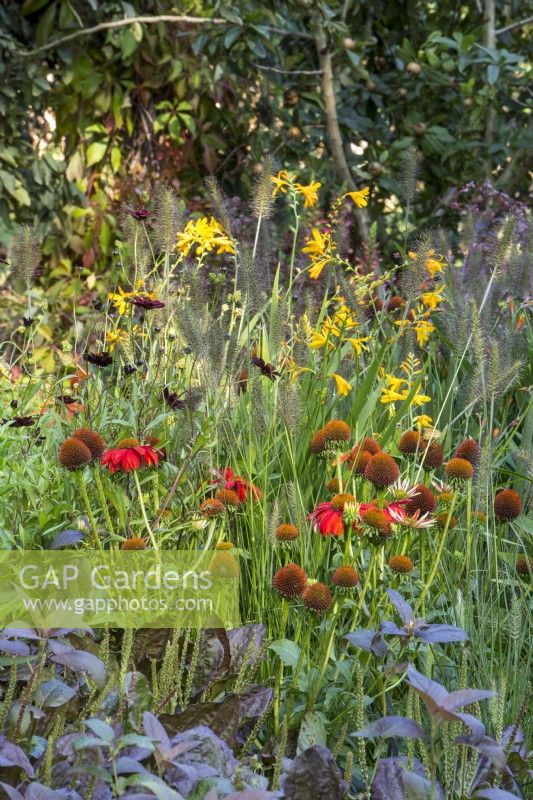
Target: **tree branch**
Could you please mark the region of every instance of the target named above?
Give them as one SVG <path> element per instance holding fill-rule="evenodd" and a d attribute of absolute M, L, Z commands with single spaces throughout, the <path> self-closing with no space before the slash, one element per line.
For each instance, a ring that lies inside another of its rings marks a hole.
<path fill-rule="evenodd" d="M 529 24 L 533 23 L 533 15 L 524 19 L 510 24 L 502 28 L 495 30 L 495 35 L 498 36 L 511 31 L 525 26 Z"/>
<path fill-rule="evenodd" d="M 26 51 L 20 51 L 20 55 L 27 57 L 33 56 L 45 51 L 55 48 L 81 37 L 88 36 L 103 30 L 112 29 L 129 26 L 136 23 L 143 24 L 154 24 L 165 22 L 176 24 L 184 24 L 199 25 L 212 24 L 216 25 L 229 24 L 227 20 L 215 17 L 211 18 L 193 17 L 185 15 L 160 15 L 158 16 L 139 16 L 120 19 L 103 22 L 91 27 L 82 29 L 56 39 L 32 50 Z"/>
<path fill-rule="evenodd" d="M 287 70 L 281 69 L 274 67 L 254 63 L 253 66 L 261 70 L 271 71 L 276 73 L 288 75 L 321 75 L 321 69 L 315 70 Z"/>

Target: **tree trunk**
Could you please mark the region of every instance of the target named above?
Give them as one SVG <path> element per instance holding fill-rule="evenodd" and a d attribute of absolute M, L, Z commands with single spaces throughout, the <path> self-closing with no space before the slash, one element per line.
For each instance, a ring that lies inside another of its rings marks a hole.
<path fill-rule="evenodd" d="M 495 0 L 484 0 L 484 15 L 483 19 L 484 27 L 484 44 L 486 48 L 495 49 L 496 45 L 495 10 Z M 484 142 L 486 150 L 486 175 L 489 180 L 492 176 L 492 158 L 489 149 L 493 141 L 495 120 L 496 116 L 494 105 L 491 102 L 486 111 Z"/>
<path fill-rule="evenodd" d="M 320 32 L 316 38 L 316 44 L 321 72 L 321 83 L 329 142 L 338 177 L 347 187 L 351 191 L 357 189 L 345 155 L 344 144 L 338 121 L 332 64 L 332 57 L 324 35 Z M 368 241 L 368 227 L 367 214 L 363 209 L 355 208 L 354 213 L 359 238 L 363 241 Z"/>

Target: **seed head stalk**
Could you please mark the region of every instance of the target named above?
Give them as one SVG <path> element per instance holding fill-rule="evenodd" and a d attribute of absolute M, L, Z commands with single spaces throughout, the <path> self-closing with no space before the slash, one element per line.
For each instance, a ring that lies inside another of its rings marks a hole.
<path fill-rule="evenodd" d="M 148 519 L 143 497 L 142 490 L 136 470 L 134 470 L 133 473 L 134 479 L 136 486 L 141 510 L 146 529 L 150 537 L 151 542 L 153 547 L 155 551 L 159 551 L 159 546 L 156 540 Z"/>

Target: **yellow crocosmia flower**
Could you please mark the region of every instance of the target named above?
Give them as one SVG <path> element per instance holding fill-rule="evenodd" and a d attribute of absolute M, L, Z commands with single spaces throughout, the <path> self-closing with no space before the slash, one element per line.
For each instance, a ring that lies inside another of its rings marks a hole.
<path fill-rule="evenodd" d="M 435 330 L 435 326 L 431 323 L 426 320 L 419 320 L 414 324 L 414 328 L 416 336 L 419 346 L 423 346 L 429 339 L 431 333 Z"/>
<path fill-rule="evenodd" d="M 435 310 L 438 306 L 445 299 L 442 297 L 442 293 L 444 290 L 444 284 L 440 284 L 432 291 L 422 293 L 420 297 L 422 304 L 431 310 Z"/>
<path fill-rule="evenodd" d="M 190 219 L 183 232 L 178 232 L 177 237 L 177 248 L 182 254 L 186 256 L 190 253 L 192 248 L 195 247 L 195 255 L 200 258 L 206 253 L 213 251 L 218 255 L 225 253 L 235 254 L 235 247 L 233 241 L 227 236 L 218 222 L 213 218 L 203 217 L 195 221 Z"/>
<path fill-rule="evenodd" d="M 341 333 L 339 329 L 330 318 L 325 320 L 322 328 L 322 332 L 326 335 L 331 334 L 335 336 L 340 337 Z"/>
<path fill-rule="evenodd" d="M 310 347 L 313 349 L 320 349 L 327 344 L 327 337 L 318 331 L 313 331 L 311 336 Z"/>
<path fill-rule="evenodd" d="M 326 252 L 330 242 L 330 237 L 328 233 L 322 234 L 318 229 L 314 228 L 312 230 L 312 238 L 306 242 L 306 246 L 302 248 L 302 252 L 306 253 L 315 258 L 324 255 Z"/>
<path fill-rule="evenodd" d="M 325 266 L 329 263 L 329 258 L 314 259 L 312 265 L 309 271 L 310 278 L 314 280 L 318 279 Z"/>
<path fill-rule="evenodd" d="M 412 400 L 412 404 L 418 406 L 420 406 L 427 402 L 431 401 L 431 397 L 421 394 L 415 394 Z"/>
<path fill-rule="evenodd" d="M 368 347 L 364 343 L 368 341 L 370 337 L 360 337 L 358 338 L 352 337 L 345 340 L 350 343 L 356 355 L 359 356 L 361 355 L 363 350 L 368 352 Z"/>
<path fill-rule="evenodd" d="M 446 263 L 443 256 L 435 254 L 435 250 L 431 249 L 427 251 L 425 265 L 426 268 L 432 277 L 441 272 L 446 265 Z M 409 250 L 408 255 L 411 259 L 415 259 L 419 256 L 414 252 Z"/>
<path fill-rule="evenodd" d="M 285 170 L 279 171 L 277 176 L 272 176 L 271 180 L 274 184 L 274 188 L 272 192 L 272 197 L 275 197 L 278 191 L 282 193 L 286 193 L 289 182 L 289 173 Z"/>
<path fill-rule="evenodd" d="M 334 322 L 340 327 L 344 329 L 355 328 L 359 325 L 358 321 L 353 317 L 353 313 L 350 308 L 343 304 L 336 312 L 334 316 Z"/>
<path fill-rule="evenodd" d="M 311 368 L 299 366 L 293 358 L 289 357 L 286 362 L 286 367 L 290 375 L 290 379 L 291 383 L 295 383 L 300 375 L 306 372 L 314 372 Z"/>
<path fill-rule="evenodd" d="M 127 341 L 128 337 L 128 332 L 122 329 L 117 329 L 114 331 L 109 331 L 105 337 L 109 352 L 113 352 L 116 346 L 121 344 Z"/>
<path fill-rule="evenodd" d="M 382 395 L 380 399 L 380 403 L 387 404 L 394 403 L 403 399 L 404 399 L 404 395 L 392 389 L 382 388 Z"/>
<path fill-rule="evenodd" d="M 430 416 L 423 414 L 416 416 L 414 419 L 417 427 L 420 431 L 423 428 L 432 428 L 432 424 L 433 420 Z"/>
<path fill-rule="evenodd" d="M 330 377 L 333 377 L 335 381 L 337 393 L 343 396 L 347 396 L 352 389 L 352 385 L 341 376 L 337 373 L 333 373 Z"/>
<path fill-rule="evenodd" d="M 369 187 L 365 187 L 362 189 L 357 191 L 349 192 L 345 195 L 351 198 L 358 208 L 366 207 L 368 203 Z"/>
<path fill-rule="evenodd" d="M 109 293 L 108 297 L 112 302 L 119 315 L 124 315 L 130 306 L 128 302 L 130 298 L 136 294 L 136 292 L 126 292 L 121 288 L 119 287 L 117 293 Z"/>
<path fill-rule="evenodd" d="M 394 392 L 398 392 L 403 383 L 407 383 L 407 379 L 399 378 L 389 374 L 385 374 L 385 380 L 386 384 L 389 389 Z"/>
<path fill-rule="evenodd" d="M 304 207 L 307 208 L 314 206 L 318 200 L 318 189 L 323 185 L 319 182 L 312 182 L 308 185 L 303 185 L 299 183 L 295 184 L 296 189 L 303 195 L 305 199 L 304 203 Z"/>

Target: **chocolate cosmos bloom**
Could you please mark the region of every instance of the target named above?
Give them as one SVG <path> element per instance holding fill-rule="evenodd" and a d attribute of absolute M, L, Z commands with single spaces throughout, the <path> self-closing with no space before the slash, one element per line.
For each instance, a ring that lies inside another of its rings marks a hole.
<path fill-rule="evenodd" d="M 87 351 L 84 355 L 85 359 L 90 363 L 100 367 L 105 367 L 110 366 L 113 360 L 110 353 L 104 351 L 96 353 L 91 353 Z"/>
<path fill-rule="evenodd" d="M 130 302 L 134 305 L 143 309 L 148 310 L 159 308 L 163 308 L 165 305 L 165 303 L 161 301 L 156 299 L 152 299 L 146 295 L 139 294 L 131 298 Z"/>
<path fill-rule="evenodd" d="M 134 208 L 125 204 L 123 206 L 125 213 L 137 220 L 144 220 L 150 216 L 150 211 L 145 208 Z"/>

